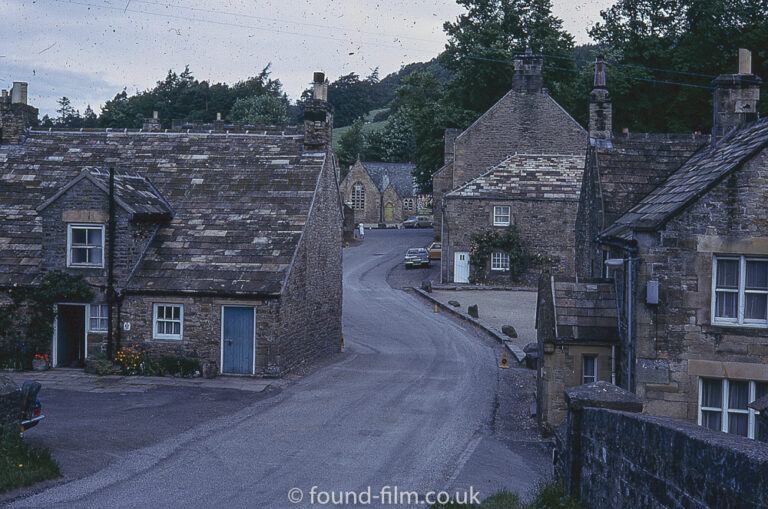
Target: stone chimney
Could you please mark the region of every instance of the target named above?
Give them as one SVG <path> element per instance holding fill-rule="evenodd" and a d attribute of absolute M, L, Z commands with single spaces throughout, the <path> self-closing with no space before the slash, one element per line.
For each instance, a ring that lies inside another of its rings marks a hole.
<path fill-rule="evenodd" d="M 712 139 L 714 143 L 735 127 L 758 119 L 758 106 L 760 91 L 761 79 L 752 73 L 751 64 L 751 51 L 744 49 L 739 49 L 739 67 L 738 74 L 726 74 L 720 75 L 712 82 L 715 88 L 713 104 L 714 108 Z"/>
<path fill-rule="evenodd" d="M 533 54 L 529 48 L 524 55 L 515 55 L 513 62 L 514 64 L 514 71 L 512 89 L 518 92 L 525 93 L 535 93 L 540 92 L 543 86 L 543 77 L 542 73 L 543 63 L 543 56 L 538 54 Z"/>
<path fill-rule="evenodd" d="M 15 144 L 21 142 L 27 129 L 38 125 L 38 109 L 27 104 L 28 100 L 28 84 L 24 82 L 14 82 L 10 92 L 3 90 L 0 95 L 0 144 Z"/>
<path fill-rule="evenodd" d="M 307 101 L 304 108 L 304 145 L 307 150 L 312 150 L 323 151 L 331 149 L 332 141 L 333 117 L 333 106 L 327 101 L 328 89 L 328 85 L 323 72 L 315 72 L 313 82 L 313 98 Z"/>
<path fill-rule="evenodd" d="M 597 58 L 595 64 L 594 88 L 589 95 L 589 135 L 590 139 L 600 139 L 607 140 L 612 138 L 612 105 L 610 95 L 606 87 L 605 63 L 601 58 Z"/>
<path fill-rule="evenodd" d="M 454 148 L 455 139 L 461 134 L 462 130 L 457 128 L 447 128 L 444 132 L 444 165 L 450 164 L 454 161 L 455 157 L 455 146 Z"/>
<path fill-rule="evenodd" d="M 143 124 L 142 129 L 146 131 L 157 131 L 161 129 L 161 125 L 159 119 L 159 115 L 158 111 L 153 111 L 153 115 L 152 118 L 145 118 Z"/>

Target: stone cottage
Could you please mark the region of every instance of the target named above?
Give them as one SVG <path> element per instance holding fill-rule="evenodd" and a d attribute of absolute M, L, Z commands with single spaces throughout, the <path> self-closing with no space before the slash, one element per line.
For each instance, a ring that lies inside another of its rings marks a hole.
<path fill-rule="evenodd" d="M 533 259 L 519 274 L 514 274 L 516 280 L 535 285 L 542 268 L 558 273 L 573 274 L 574 236 L 563 233 L 574 230 L 584 162 L 584 155 L 540 155 L 514 154 L 480 176 L 444 195 L 443 200 L 443 242 L 447 253 L 452 253 L 453 263 L 448 263 L 446 275 L 449 282 L 466 283 L 476 279 L 509 284 L 514 267 L 510 267 L 510 255 L 502 250 L 494 251 L 484 267 L 473 266 L 470 262 L 473 233 L 491 230 L 501 234 L 512 226 L 517 227 L 522 242 Z"/>
<path fill-rule="evenodd" d="M 489 197 L 495 192 L 487 185 L 500 186 L 519 178 L 529 183 L 529 188 L 536 187 L 535 178 L 563 171 L 580 183 L 582 174 L 572 175 L 570 171 L 579 157 L 578 171 L 583 171 L 587 132 L 543 88 L 543 56 L 527 53 L 515 57 L 512 89 L 469 127 L 458 135 L 453 131 L 447 131 L 445 139 L 445 165 L 433 178 L 434 207 L 436 219 L 435 236 L 444 236 L 441 269 L 441 282 L 466 282 L 471 272 L 468 262 L 469 247 L 467 240 L 472 233 L 495 227 L 490 204 L 463 200 L 450 211 L 451 203 L 461 195 L 462 186 L 472 187 L 476 184 L 486 188 Z M 541 219 L 539 211 L 547 206 L 533 204 L 541 199 L 558 200 L 567 194 L 568 206 L 559 206 L 563 215 L 556 226 L 559 232 L 573 232 L 580 188 L 576 185 L 575 194 L 556 189 L 549 193 L 545 182 L 525 206 L 524 191 L 515 193 L 511 184 L 497 194 L 515 202 L 500 204 L 503 217 L 508 212 L 523 236 L 530 242 L 529 248 L 533 253 L 546 252 L 552 238 L 537 238 Z M 574 241 L 569 238 L 564 241 L 563 249 L 572 254 Z M 562 269 L 572 276 L 572 262 L 568 261 Z M 558 246 L 558 252 L 551 257 L 570 260 L 572 255 L 563 258 Z M 495 168 L 497 178 L 489 180 L 485 177 Z M 534 285 L 536 276 L 533 269 L 527 278 Z M 472 208 L 472 220 L 467 215 L 467 208 Z"/>
<path fill-rule="evenodd" d="M 567 388 L 600 381 L 616 383 L 616 351 L 619 341 L 616 295 L 614 281 L 605 279 L 566 279 L 543 273 L 539 281 L 536 320 L 538 353 L 536 402 L 537 406 L 537 419 L 540 425 L 549 430 L 561 424 L 568 412 L 564 394 Z"/>
<path fill-rule="evenodd" d="M 342 214 L 330 145 L 333 114 L 323 74 L 316 73 L 314 98 L 307 102 L 304 126 L 279 128 L 256 127 L 240 131 L 144 130 L 26 131 L 19 143 L 2 143 L 0 154 L 0 288 L 37 284 L 46 272 L 56 270 L 84 277 L 98 294 L 93 302 L 59 302 L 51 353 L 56 366 L 78 365 L 89 355 L 104 348 L 110 314 L 115 342 L 124 345 L 141 344 L 153 353 L 192 356 L 215 365 L 220 373 L 281 375 L 304 363 L 340 350 L 342 283 L 341 272 Z M 111 273 L 114 290 L 111 303 L 106 291 Z"/>
<path fill-rule="evenodd" d="M 751 73 L 750 53 L 740 50 L 739 73 L 720 76 L 714 80 L 714 125 L 711 137 L 635 137 L 629 141 L 615 136 L 593 140 L 584 180 L 579 214 L 578 271 L 583 278 L 603 274 L 614 276 L 619 292 L 620 347 L 618 383 L 643 399 L 647 413 L 691 421 L 710 428 L 750 437 L 757 436 L 756 411 L 747 406 L 768 391 L 768 208 L 768 123 L 757 115 L 760 79 Z M 605 111 L 610 115 L 610 102 L 604 103 Z M 633 169 L 641 170 L 629 181 Z"/>
<path fill-rule="evenodd" d="M 408 163 L 363 162 L 358 158 L 340 185 L 343 201 L 353 209 L 355 224 L 377 225 L 382 224 L 393 225 L 417 214 L 417 198 L 413 173 L 416 165 Z"/>

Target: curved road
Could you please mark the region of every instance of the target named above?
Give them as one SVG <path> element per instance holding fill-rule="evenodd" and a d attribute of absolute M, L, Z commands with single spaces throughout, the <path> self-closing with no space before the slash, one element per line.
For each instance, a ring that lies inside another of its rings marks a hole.
<path fill-rule="evenodd" d="M 387 286 L 387 273 L 400 262 L 405 248 L 428 243 L 430 231 L 369 231 L 363 244 L 344 250 L 344 326 L 346 349 L 337 358 L 285 388 L 282 392 L 232 415 L 214 420 L 180 435 L 126 455 L 98 473 L 17 501 L 15 506 L 110 507 L 311 507 L 309 493 L 313 485 L 324 491 L 364 491 L 370 486 L 374 496 L 386 485 L 421 492 L 455 488 L 465 480 L 498 475 L 509 480 L 508 488 L 532 483 L 535 477 L 521 457 L 495 466 L 492 457 L 482 457 L 480 444 L 490 436 L 499 375 L 497 346 L 442 313 L 437 314 L 419 297 Z M 289 503 L 288 494 L 292 488 L 300 488 L 304 496 L 299 504 Z M 370 507 L 387 507 L 386 500 L 372 499 Z"/>

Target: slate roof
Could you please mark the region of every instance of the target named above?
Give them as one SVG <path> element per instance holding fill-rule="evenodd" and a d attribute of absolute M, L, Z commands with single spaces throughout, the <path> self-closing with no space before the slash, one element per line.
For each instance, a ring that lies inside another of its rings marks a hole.
<path fill-rule="evenodd" d="M 575 282 L 554 280 L 554 301 L 556 321 L 555 327 L 557 340 L 589 342 L 618 341 L 619 337 L 617 303 L 614 284 L 605 282 Z"/>
<path fill-rule="evenodd" d="M 146 178 L 136 173 L 115 171 L 114 180 L 114 194 L 116 203 L 132 215 L 132 220 L 156 220 L 171 219 L 173 212 L 170 206 Z M 69 182 L 59 191 L 35 209 L 40 212 L 63 195 L 75 184 L 83 179 L 87 179 L 106 194 L 109 194 L 109 171 L 91 168 L 86 168 L 74 179 Z"/>
<path fill-rule="evenodd" d="M 709 145 L 696 153 L 662 183 L 648 194 L 626 213 L 600 234 L 602 238 L 616 237 L 621 238 L 630 238 L 632 230 L 654 231 L 658 229 L 686 206 L 700 197 L 746 161 L 768 145 L 768 118 L 738 128 L 714 145 Z"/>
<path fill-rule="evenodd" d="M 709 142 L 709 136 L 684 135 L 634 134 L 628 135 L 616 136 L 609 142 L 601 142 L 589 156 L 594 159 L 587 163 L 596 165 L 601 203 L 601 216 L 600 229 L 610 225 L 659 185 L 693 155 L 698 150 Z"/>
<path fill-rule="evenodd" d="M 81 173 L 85 167 L 105 168 L 111 165 L 126 165 L 130 173 L 143 176 L 172 207 L 175 216 L 159 229 L 129 284 L 128 289 L 141 290 L 207 292 L 222 294 L 276 295 L 280 293 L 307 220 L 319 176 L 325 161 L 325 153 L 303 153 L 303 135 L 257 134 L 155 133 L 129 131 L 93 132 L 56 132 L 32 131 L 22 146 L 0 146 L 0 211 L 4 216 L 0 224 L 0 284 L 30 284 L 38 278 L 41 255 L 41 222 L 35 209 Z M 127 178 L 120 191 L 126 202 L 143 207 L 159 206 L 142 186 L 129 186 Z"/>
<path fill-rule="evenodd" d="M 561 200 L 578 200 L 585 162 L 585 155 L 538 155 L 516 154 L 509 157 L 483 174 L 446 194 L 446 198 L 488 198 L 511 199 Z"/>
<path fill-rule="evenodd" d="M 415 181 L 413 175 L 416 165 L 411 163 L 361 162 L 380 192 L 384 192 L 390 183 L 398 195 L 402 198 L 411 197 L 415 196 Z"/>

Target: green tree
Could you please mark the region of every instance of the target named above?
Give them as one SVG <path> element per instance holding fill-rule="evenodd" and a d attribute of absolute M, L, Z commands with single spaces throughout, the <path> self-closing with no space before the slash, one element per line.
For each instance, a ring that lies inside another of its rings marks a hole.
<path fill-rule="evenodd" d="M 737 72 L 737 48 L 745 47 L 754 51 L 756 65 L 752 72 L 768 77 L 768 61 L 763 48 L 768 47 L 768 24 L 765 20 L 766 2 L 754 0 L 619 0 L 614 6 L 602 13 L 602 20 L 589 31 L 591 35 L 610 56 L 609 60 L 622 63 L 612 69 L 614 75 L 609 75 L 609 84 L 614 104 L 614 125 L 641 131 L 689 132 L 696 129 L 709 130 L 712 122 L 712 90 L 708 88 L 713 77 L 719 74 Z M 666 84 L 657 81 L 671 81 L 697 85 L 692 87 Z M 691 74 L 677 74 L 656 69 L 680 71 Z M 763 101 L 762 112 L 768 112 L 768 106 Z M 658 82 L 641 81 L 634 77 Z"/>
<path fill-rule="evenodd" d="M 364 122 L 362 117 L 357 118 L 341 136 L 339 140 L 339 147 L 336 153 L 341 169 L 342 179 L 346 174 L 350 166 L 357 160 L 357 157 L 362 155 L 365 149 L 366 144 L 363 129 Z"/>
<path fill-rule="evenodd" d="M 231 109 L 230 116 L 232 120 L 252 124 L 285 124 L 289 122 L 287 99 L 284 97 L 277 97 L 269 95 L 263 95 L 246 98 L 237 99 Z"/>
<path fill-rule="evenodd" d="M 548 55 L 548 59 L 570 58 L 573 47 L 573 37 L 562 29 L 562 21 L 551 14 L 551 2 L 547 0 L 456 0 L 467 11 L 454 22 L 446 22 L 443 27 L 448 37 L 446 50 L 441 57 L 441 62 L 454 73 L 454 78 L 447 84 L 446 98 L 454 109 L 468 111 L 476 118 L 502 97 L 511 87 L 513 72 L 512 62 L 514 54 L 530 50 Z M 570 73 L 551 67 L 568 67 L 568 60 L 558 60 L 545 70 L 545 82 L 555 93 L 564 87 L 559 83 L 571 81 Z"/>

